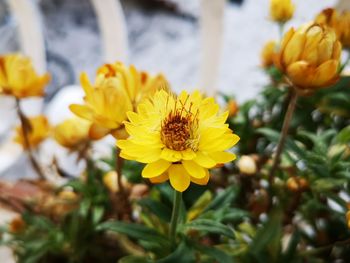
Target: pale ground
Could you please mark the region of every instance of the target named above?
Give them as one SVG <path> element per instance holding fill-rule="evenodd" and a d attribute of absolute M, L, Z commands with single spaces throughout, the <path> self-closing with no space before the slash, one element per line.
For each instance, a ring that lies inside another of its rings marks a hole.
<path fill-rule="evenodd" d="M 164 72 L 173 87 L 177 90 L 195 86 L 198 80 L 199 46 L 199 39 L 198 23 L 165 14 L 154 14 L 142 12 L 131 8 L 128 4 L 125 9 L 129 34 L 130 48 L 130 61 L 140 68 L 153 72 Z M 268 0 L 246 0 L 241 7 L 227 4 L 225 16 L 225 28 L 224 43 L 218 88 L 222 91 L 236 95 L 239 101 L 243 101 L 256 95 L 267 80 L 259 68 L 259 56 L 262 45 L 269 40 L 278 38 L 278 30 L 268 19 Z M 98 35 L 98 30 L 90 7 L 85 0 L 66 0 L 58 7 L 54 7 L 46 2 L 42 4 L 45 15 L 44 20 L 49 51 L 62 56 L 72 67 L 74 71 L 73 75 L 77 76 L 80 71 L 85 70 L 92 75 L 97 66 L 103 63 Z M 297 26 L 312 19 L 316 13 L 326 7 L 334 5 L 335 0 L 295 0 L 297 7 L 295 18 L 287 26 Z M 177 0 L 183 10 L 197 17 L 198 0 Z M 19 163 L 2 175 L 8 178 L 21 174 L 30 174 L 30 169 L 23 167 L 23 157 Z M 0 263 L 10 263 L 11 261 L 8 251 L 0 248 Z M 6 211 L 0 211 L 0 222 L 5 222 L 10 216 Z"/>

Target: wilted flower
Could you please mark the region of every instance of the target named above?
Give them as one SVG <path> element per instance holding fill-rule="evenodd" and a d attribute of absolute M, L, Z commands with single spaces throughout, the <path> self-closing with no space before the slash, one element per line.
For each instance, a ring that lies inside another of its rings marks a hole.
<path fill-rule="evenodd" d="M 272 41 L 274 40 L 267 42 L 263 48 L 261 54 L 261 62 L 263 67 L 266 68 L 270 67 L 275 64 L 274 63 L 275 58 L 277 51 L 277 45 L 276 41 Z"/>
<path fill-rule="evenodd" d="M 30 147 L 36 147 L 49 136 L 50 130 L 49 122 L 45 116 L 40 115 L 32 118 L 28 118 L 30 128 L 27 135 L 28 136 L 28 140 Z M 22 126 L 21 125 L 16 127 L 16 134 L 14 140 L 16 142 L 21 145 L 25 149 L 27 149 L 27 145 L 24 138 Z"/>
<path fill-rule="evenodd" d="M 74 150 L 78 149 L 80 146 L 85 144 L 89 142 L 89 130 L 91 124 L 87 121 L 83 119 L 79 118 L 72 118 L 66 120 L 59 124 L 54 128 L 54 139 L 61 145 L 69 149 Z"/>
<path fill-rule="evenodd" d="M 128 140 L 120 140 L 116 143 L 121 149 L 121 157 L 126 159 L 135 160 L 147 164 L 142 172 L 142 177 L 150 179 L 154 184 L 169 180 L 174 189 L 181 192 L 185 191 L 189 186 L 191 182 L 202 185 L 207 185 L 209 178 L 208 169 L 214 167 L 218 164 L 229 162 L 237 158 L 233 153 L 225 152 L 239 141 L 239 137 L 232 132 L 225 123 L 229 112 L 219 113 L 219 107 L 212 98 L 205 98 L 197 91 L 190 94 L 184 91 L 177 97 L 162 90 L 156 93 L 153 98 L 145 101 L 138 106 L 137 113 L 133 112 L 127 113 L 130 121 L 125 123 L 125 127 L 130 136 Z"/>
<path fill-rule="evenodd" d="M 227 104 L 227 109 L 229 113 L 229 117 L 233 117 L 238 113 L 239 109 L 238 103 L 233 99 L 230 99 Z"/>
<path fill-rule="evenodd" d="M 317 24 L 308 24 L 301 27 L 297 30 L 291 29 L 286 33 L 282 41 L 277 60 L 277 65 L 286 75 L 293 84 L 299 94 L 304 95 L 309 94 L 320 88 L 329 86 L 335 83 L 339 78 L 339 74 L 338 69 L 340 61 L 341 49 L 341 44 L 337 39 L 335 32 L 330 28 Z"/>
<path fill-rule="evenodd" d="M 0 94 L 10 95 L 19 98 L 42 96 L 44 95 L 44 89 L 50 80 L 49 74 L 45 74 L 41 76 L 38 75 L 35 70 L 30 59 L 19 54 L 8 54 L 0 57 Z"/>
<path fill-rule="evenodd" d="M 247 174 L 248 175 L 252 175 L 256 173 L 257 171 L 257 166 L 255 161 L 254 158 L 248 155 L 244 155 L 238 160 L 237 165 L 241 173 Z"/>
<path fill-rule="evenodd" d="M 94 85 L 90 83 L 86 74 L 84 72 L 81 76 L 81 83 L 85 92 L 84 105 L 73 104 L 69 107 L 76 115 L 92 122 L 90 130 L 90 137 L 94 139 L 98 139 L 103 137 L 108 134 L 112 134 L 116 138 L 124 138 L 128 135 L 125 132 L 123 122 L 127 119 L 126 112 L 134 110 L 138 103 L 143 99 L 152 94 L 158 89 L 165 85 L 165 80 L 159 75 L 153 78 L 142 72 L 138 72 L 133 66 L 127 67 L 120 63 L 114 64 L 107 64 L 101 67 L 98 71 Z"/>
<path fill-rule="evenodd" d="M 350 12 L 348 11 L 344 11 L 340 13 L 334 9 L 330 8 L 328 8 L 324 10 L 316 17 L 315 22 L 328 26 L 334 29 L 339 40 L 345 48 L 350 48 Z"/>
<path fill-rule="evenodd" d="M 11 220 L 11 222 L 9 224 L 9 232 L 15 234 L 17 234 L 25 230 L 26 224 L 22 217 L 23 216 L 18 216 Z"/>
<path fill-rule="evenodd" d="M 270 0 L 270 13 L 271 19 L 275 21 L 280 23 L 284 23 L 291 19 L 292 18 L 294 13 L 295 7 L 291 0 Z"/>

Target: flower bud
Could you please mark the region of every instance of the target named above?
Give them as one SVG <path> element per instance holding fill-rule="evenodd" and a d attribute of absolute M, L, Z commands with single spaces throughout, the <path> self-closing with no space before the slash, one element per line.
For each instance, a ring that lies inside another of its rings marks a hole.
<path fill-rule="evenodd" d="M 244 155 L 238 160 L 237 165 L 241 173 L 249 175 L 252 175 L 256 173 L 257 172 L 257 168 L 255 160 L 250 156 L 246 155 Z"/>
<path fill-rule="evenodd" d="M 294 13 L 295 7 L 291 0 L 270 0 L 270 13 L 271 19 L 275 21 L 280 23 L 284 23 L 291 19 L 292 18 Z"/>
<path fill-rule="evenodd" d="M 265 68 L 271 67 L 274 63 L 275 57 L 277 52 L 276 51 L 277 43 L 274 41 L 270 41 L 266 43 L 262 50 L 261 54 L 261 58 L 262 66 Z"/>
<path fill-rule="evenodd" d="M 232 99 L 231 98 L 228 102 L 227 107 L 227 109 L 229 113 L 229 117 L 234 117 L 238 112 L 239 111 L 239 107 L 236 101 Z"/>
<path fill-rule="evenodd" d="M 284 72 L 289 80 L 294 86 L 299 95 L 305 95 L 312 94 L 315 90 L 335 84 L 339 78 L 339 73 L 338 69 L 340 62 L 341 48 L 341 44 L 337 39 L 335 32 L 330 28 L 317 24 L 307 24 L 296 30 L 290 29 L 285 35 L 282 41 L 276 63 L 279 69 Z"/>

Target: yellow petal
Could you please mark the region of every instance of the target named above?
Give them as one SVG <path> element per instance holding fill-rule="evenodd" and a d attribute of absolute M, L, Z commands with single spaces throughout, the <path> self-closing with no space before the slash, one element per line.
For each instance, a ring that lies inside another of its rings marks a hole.
<path fill-rule="evenodd" d="M 325 87 L 330 85 L 334 83 L 338 78 L 338 73 L 337 75 L 338 69 L 338 61 L 336 60 L 329 60 L 318 67 L 315 72 L 313 77 L 312 86 L 319 87 Z"/>
<path fill-rule="evenodd" d="M 291 64 L 287 69 L 287 74 L 289 78 L 296 86 L 301 88 L 305 87 L 307 88 L 311 88 L 311 83 L 313 74 L 315 69 L 309 64 L 307 62 L 303 61 L 298 61 L 298 62 Z"/>
<path fill-rule="evenodd" d="M 298 32 L 295 32 L 290 40 L 286 46 L 283 55 L 283 64 L 285 65 L 289 65 L 299 60 L 303 51 L 306 39 L 305 40 L 305 35 L 297 31 Z"/>
<path fill-rule="evenodd" d="M 207 155 L 202 152 L 198 151 L 200 152 L 197 152 L 196 157 L 192 160 L 195 162 L 199 165 L 206 168 L 211 168 L 215 166 L 216 164 L 216 162 L 211 158 Z"/>
<path fill-rule="evenodd" d="M 171 162 L 176 162 L 181 160 L 182 156 L 181 152 L 179 152 L 166 148 L 164 148 L 161 153 L 161 158 Z"/>
<path fill-rule="evenodd" d="M 168 172 L 170 183 L 175 190 L 181 192 L 185 191 L 189 186 L 190 184 L 190 175 L 189 175 L 181 164 L 173 164 L 175 165 L 171 165 L 168 171 Z"/>
<path fill-rule="evenodd" d="M 170 167 L 171 163 L 167 161 L 161 159 L 157 161 L 152 163 L 147 164 L 142 171 L 142 177 L 147 178 L 157 177 L 163 173 Z"/>
<path fill-rule="evenodd" d="M 107 128 L 102 127 L 96 124 L 92 124 L 89 131 L 89 137 L 94 140 L 97 140 L 102 138 L 108 134 L 111 130 Z"/>
<path fill-rule="evenodd" d="M 155 177 L 149 178 L 150 181 L 155 184 L 160 183 L 162 183 L 168 180 L 169 178 L 168 174 L 166 173 L 162 173 L 164 174 Z"/>
<path fill-rule="evenodd" d="M 193 161 L 191 161 L 183 160 L 182 163 L 187 172 L 192 176 L 190 177 L 201 178 L 205 177 L 205 170 L 204 168 Z"/>
<path fill-rule="evenodd" d="M 94 117 L 93 111 L 88 107 L 84 105 L 73 104 L 69 106 L 69 108 L 73 113 L 82 118 L 92 121 Z"/>
<path fill-rule="evenodd" d="M 191 176 L 191 182 L 192 182 L 199 185 L 207 185 L 210 177 L 209 171 L 207 170 L 206 169 L 206 173 L 205 177 L 201 178 L 196 178 Z"/>
<path fill-rule="evenodd" d="M 217 163 L 225 163 L 230 162 L 236 159 L 236 155 L 232 153 L 228 152 L 213 152 L 208 155 Z"/>

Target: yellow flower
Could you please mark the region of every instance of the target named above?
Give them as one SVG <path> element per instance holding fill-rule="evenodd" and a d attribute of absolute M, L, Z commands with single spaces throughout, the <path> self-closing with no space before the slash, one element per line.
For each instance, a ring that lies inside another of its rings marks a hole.
<path fill-rule="evenodd" d="M 292 18 L 294 13 L 295 7 L 291 0 L 270 0 L 270 13 L 271 19 L 275 21 L 280 23 L 284 23 L 291 19 Z"/>
<path fill-rule="evenodd" d="M 262 50 L 261 55 L 262 66 L 265 68 L 267 68 L 273 65 L 274 65 L 274 63 L 275 57 L 277 52 L 276 51 L 277 44 L 276 41 L 270 41 L 266 43 Z"/>
<path fill-rule="evenodd" d="M 349 48 L 350 48 L 350 12 L 348 11 L 344 11 L 340 13 L 336 11 L 337 10 L 330 8 L 328 8 L 324 10 L 316 17 L 315 22 L 319 23 L 320 24 L 326 25 L 334 29 L 340 42 L 341 42 L 344 47 Z"/>
<path fill-rule="evenodd" d="M 48 121 L 45 116 L 40 115 L 40 116 L 29 118 L 28 119 L 30 126 L 30 130 L 28 133 L 28 139 L 30 146 L 30 147 L 34 148 L 36 147 L 49 136 L 50 131 L 50 127 Z M 23 136 L 22 126 L 21 125 L 16 127 L 16 134 L 14 140 L 16 142 L 21 145 L 25 149 L 27 149 L 27 144 L 26 146 L 25 140 Z"/>
<path fill-rule="evenodd" d="M 197 90 L 190 95 L 184 90 L 177 98 L 162 89 L 156 93 L 152 99 L 146 100 L 138 106 L 137 113 L 128 111 L 129 122 L 125 122 L 125 127 L 130 136 L 127 140 L 120 140 L 116 143 L 121 149 L 121 157 L 147 164 L 142 172 L 142 176 L 149 179 L 154 183 L 160 183 L 169 179 L 173 188 L 181 192 L 185 191 L 189 186 L 191 182 L 202 185 L 207 185 L 209 178 L 208 169 L 214 167 L 219 164 L 229 162 L 235 159 L 235 155 L 226 151 L 239 141 L 239 137 L 232 132 L 225 123 L 229 112 L 219 113 L 219 107 L 212 98 L 204 98 Z"/>
<path fill-rule="evenodd" d="M 126 112 L 134 110 L 139 102 L 153 93 L 158 89 L 165 85 L 165 79 L 159 75 L 155 77 L 149 77 L 146 73 L 138 72 L 132 65 L 128 68 L 119 62 L 114 64 L 107 64 L 98 69 L 96 79 L 94 85 L 90 83 L 86 74 L 84 72 L 81 76 L 81 83 L 85 92 L 84 105 L 80 105 L 74 104 L 70 106 L 71 111 L 80 117 L 88 120 L 92 122 L 89 134 L 92 139 L 99 139 L 108 134 L 112 134 L 116 138 L 126 138 L 127 135 L 124 129 L 123 121 L 127 120 Z"/>
<path fill-rule="evenodd" d="M 74 150 L 85 144 L 89 142 L 89 131 L 91 124 L 87 121 L 83 119 L 79 118 L 72 118 L 66 120 L 59 124 L 54 128 L 54 138 L 58 143 L 64 147 Z"/>
<path fill-rule="evenodd" d="M 341 44 L 337 39 L 334 31 L 330 28 L 317 24 L 308 24 L 301 27 L 297 30 L 291 29 L 286 33 L 282 41 L 276 64 L 286 75 L 293 84 L 300 95 L 304 95 L 309 94 L 320 88 L 329 86 L 335 83 L 339 78 L 339 74 L 338 69 L 340 61 L 341 49 Z"/>
<path fill-rule="evenodd" d="M 41 76 L 37 74 L 33 67 L 30 59 L 19 54 L 8 54 L 0 57 L 0 94 L 10 95 L 19 98 L 42 96 L 44 95 L 44 89 L 50 80 L 49 74 L 45 74 Z"/>

